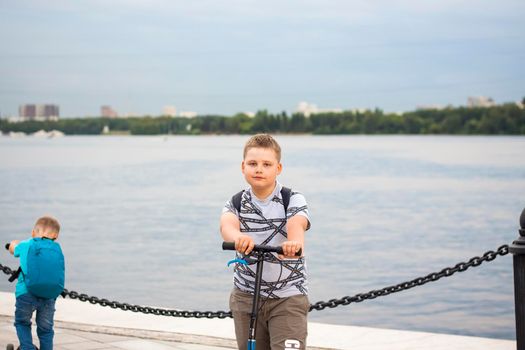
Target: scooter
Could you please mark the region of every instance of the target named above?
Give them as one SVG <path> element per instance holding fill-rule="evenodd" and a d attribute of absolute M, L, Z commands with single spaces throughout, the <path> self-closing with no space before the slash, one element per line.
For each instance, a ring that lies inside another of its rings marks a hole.
<path fill-rule="evenodd" d="M 13 350 L 15 349 L 13 344 L 7 344 L 6 349 L 7 350 Z M 18 276 L 17 274 L 16 277 L 15 277 L 14 273 L 9 279 L 10 282 L 14 281 L 15 278 L 19 277 Z M 6 245 L 5 243 L 5 249 L 9 251 L 10 243 L 7 243 Z"/>
<path fill-rule="evenodd" d="M 264 259 L 269 257 L 273 253 L 284 254 L 281 246 L 255 245 L 251 253 L 242 259 L 234 259 L 228 262 L 228 267 L 233 263 L 238 263 L 246 265 L 249 263 L 256 263 L 256 268 L 254 292 L 252 305 L 252 309 L 250 317 L 249 333 L 247 346 L 247 350 L 256 350 L 256 332 L 257 316 L 259 309 L 259 300 Z M 235 250 L 235 244 L 232 242 L 223 242 L 222 247 L 223 250 Z M 301 256 L 302 254 L 302 250 L 300 250 L 294 255 Z"/>
<path fill-rule="evenodd" d="M 8 280 L 9 282 L 13 282 L 14 280 L 18 278 L 18 277 L 21 272 L 21 267 L 19 267 L 11 276 Z M 15 350 L 15 348 L 13 344 L 7 344 L 6 349 L 7 350 Z M 5 249 L 8 250 L 9 250 L 10 244 L 11 243 L 6 243 L 5 245 Z M 17 350 L 21 348 L 19 347 L 18 347 Z M 38 349 L 36 346 L 35 348 L 38 350 Z"/>

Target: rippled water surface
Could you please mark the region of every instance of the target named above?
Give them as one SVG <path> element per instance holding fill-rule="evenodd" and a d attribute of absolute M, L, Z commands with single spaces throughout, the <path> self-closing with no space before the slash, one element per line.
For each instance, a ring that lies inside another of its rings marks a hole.
<path fill-rule="evenodd" d="M 232 254 L 220 250 L 219 217 L 223 203 L 245 185 L 239 169 L 245 136 L 175 137 L 68 137 L 52 139 L 0 137 L 0 242 L 27 237 L 36 218 L 46 213 L 59 217 L 63 227 L 60 239 L 67 258 L 67 289 L 121 301 L 183 309 L 226 310 L 232 272 L 225 266 Z M 365 292 L 419 277 L 512 242 L 518 235 L 518 218 L 525 205 L 525 137 L 371 136 L 276 136 L 283 149 L 283 171 L 281 182 L 304 193 L 310 205 L 313 226 L 306 236 L 310 279 L 310 302 Z M 471 335 L 514 339 L 512 258 L 508 255 L 468 271 L 404 292 L 349 306 L 310 313 L 310 321 Z M 17 262 L 4 249 L 0 253 L 0 263 L 14 267 Z M 15 288 L 0 276 L 0 290 L 10 291 Z"/>

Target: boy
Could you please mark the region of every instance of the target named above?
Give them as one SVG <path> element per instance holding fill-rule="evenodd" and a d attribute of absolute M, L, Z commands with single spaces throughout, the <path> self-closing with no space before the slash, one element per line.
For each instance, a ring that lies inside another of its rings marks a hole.
<path fill-rule="evenodd" d="M 19 340 L 21 350 L 32 350 L 36 348 L 33 344 L 31 330 L 31 319 L 34 311 L 36 311 L 37 334 L 39 339 L 41 350 L 52 350 L 54 332 L 53 328 L 56 294 L 61 292 L 63 288 L 64 268 L 64 259 L 59 245 L 53 241 L 59 237 L 60 225 L 56 219 L 45 215 L 37 220 L 32 231 L 32 238 L 24 241 L 13 240 L 9 246 L 9 252 L 20 259 L 21 272 L 19 275 L 15 293 L 16 297 L 15 326 Z M 35 276 L 30 273 L 35 267 L 45 278 L 39 276 L 35 281 Z M 58 280 L 55 286 L 48 283 L 50 278 Z M 34 266 L 43 264 L 44 260 L 46 266 Z M 36 284 L 31 284 L 31 278 Z"/>
<path fill-rule="evenodd" d="M 221 216 L 220 225 L 221 234 L 224 241 L 234 242 L 238 254 L 249 254 L 256 244 L 283 246 L 284 256 L 271 256 L 269 260 L 265 260 L 262 278 L 256 337 L 257 349 L 306 349 L 307 323 L 307 316 L 309 309 L 306 268 L 304 257 L 296 258 L 295 253 L 302 249 L 304 255 L 304 232 L 310 228 L 310 223 L 306 200 L 302 194 L 292 191 L 289 195 L 289 203 L 286 212 L 284 208 L 282 186 L 276 179 L 282 170 L 280 145 L 268 134 L 258 134 L 251 137 L 245 145 L 241 167 L 243 174 L 250 187 L 241 194 L 240 211 L 234 206 L 233 199 L 226 203 Z M 237 341 L 239 349 L 247 349 L 248 333 L 254 287 L 255 265 L 236 264 L 234 272 L 234 288 L 230 296 L 230 308 L 233 314 Z"/>

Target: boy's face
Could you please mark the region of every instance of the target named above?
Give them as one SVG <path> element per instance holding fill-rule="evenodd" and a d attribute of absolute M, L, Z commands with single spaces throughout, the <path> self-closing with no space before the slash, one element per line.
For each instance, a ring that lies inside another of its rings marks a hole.
<path fill-rule="evenodd" d="M 253 189 L 258 190 L 266 190 L 273 187 L 275 185 L 276 177 L 281 173 L 282 167 L 281 163 L 278 160 L 275 151 L 269 148 L 262 148 L 256 147 L 248 149 L 248 150 L 242 164 L 242 172 L 246 180 Z"/>

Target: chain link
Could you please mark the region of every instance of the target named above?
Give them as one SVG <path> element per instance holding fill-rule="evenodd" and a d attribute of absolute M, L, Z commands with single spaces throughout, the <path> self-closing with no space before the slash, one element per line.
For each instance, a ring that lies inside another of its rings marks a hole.
<path fill-rule="evenodd" d="M 339 299 L 331 299 L 327 301 L 320 301 L 310 305 L 310 311 L 316 310 L 320 311 L 326 308 L 334 308 L 341 305 L 347 305 L 373 299 L 413 288 L 430 282 L 434 282 L 444 277 L 449 277 L 458 272 L 463 272 L 472 267 L 476 267 L 480 265 L 484 262 L 492 261 L 497 257 L 509 254 L 509 245 L 502 245 L 495 251 L 488 251 L 481 257 L 476 256 L 472 258 L 467 262 L 461 262 L 452 267 L 447 267 L 438 272 L 431 273 L 426 276 L 376 290 L 372 290 L 366 293 L 359 293 L 353 296 L 346 296 Z M 96 297 L 64 289 L 62 296 L 102 306 L 125 311 L 163 316 L 190 318 L 216 318 L 223 319 L 232 317 L 232 313 L 224 311 L 189 311 L 158 308 L 137 305 L 133 305 Z M 7 275 L 13 275 L 14 271 L 8 267 L 0 264 L 0 269 Z"/>
<path fill-rule="evenodd" d="M 472 258 L 467 262 L 461 262 L 452 267 L 447 267 L 438 272 L 431 273 L 424 277 L 420 277 L 407 282 L 403 282 L 393 286 L 389 286 L 379 290 L 373 290 L 366 293 L 362 293 L 351 296 L 346 296 L 340 299 L 331 299 L 326 302 L 322 301 L 310 305 L 310 311 L 316 310 L 320 311 L 326 308 L 333 308 L 342 305 L 348 305 L 352 303 L 357 303 L 369 300 L 410 289 L 430 282 L 434 282 L 444 277 L 449 277 L 458 272 L 463 272 L 472 267 L 476 267 L 487 261 L 492 261 L 498 256 L 503 256 L 509 253 L 509 245 L 502 245 L 495 251 L 489 251 L 484 253 L 482 257 L 477 256 Z"/>
<path fill-rule="evenodd" d="M 129 303 L 120 303 L 116 301 L 110 301 L 107 299 L 100 299 L 96 297 L 91 297 L 85 294 L 80 294 L 77 292 L 64 289 L 62 296 L 72 298 L 70 299 L 75 299 L 93 304 L 98 304 L 104 307 L 108 307 L 125 311 L 129 311 L 137 313 L 151 314 L 161 316 L 165 316 L 189 318 L 220 318 L 220 319 L 232 317 L 231 312 L 221 311 L 191 311 L 157 308 L 145 306 L 128 304 Z"/>

